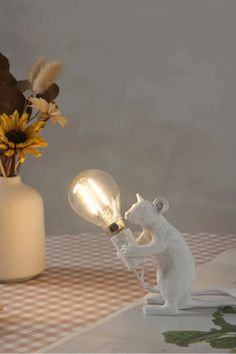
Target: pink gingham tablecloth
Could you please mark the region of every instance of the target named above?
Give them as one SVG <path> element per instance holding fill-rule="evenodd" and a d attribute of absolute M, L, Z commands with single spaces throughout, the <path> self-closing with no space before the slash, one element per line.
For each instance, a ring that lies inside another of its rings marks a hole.
<path fill-rule="evenodd" d="M 84 234 L 77 235 L 47 236 L 47 267 L 45 272 L 40 276 L 28 282 L 12 284 L 0 284 L 0 301 L 4 306 L 4 310 L 0 312 L 0 353 L 12 352 L 22 353 L 35 352 L 57 341 L 79 329 L 87 326 L 106 316 L 143 296 L 145 292 L 139 285 L 132 272 L 127 272 L 121 263 L 116 257 L 116 253 L 107 237 L 102 234 Z M 197 264 L 203 264 L 212 259 L 223 251 L 236 246 L 236 236 L 231 234 L 223 235 L 199 233 L 200 234 L 184 234 L 192 250 Z"/>

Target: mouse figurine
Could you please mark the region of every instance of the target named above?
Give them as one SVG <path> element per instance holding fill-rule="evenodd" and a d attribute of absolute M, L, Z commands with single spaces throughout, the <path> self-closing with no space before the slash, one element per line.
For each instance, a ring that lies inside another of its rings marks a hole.
<path fill-rule="evenodd" d="M 177 315 L 180 309 L 192 308 L 192 302 L 191 291 L 196 275 L 195 264 L 193 256 L 189 247 L 181 233 L 173 226 L 169 223 L 163 215 L 169 208 L 169 204 L 165 198 L 157 198 L 152 202 L 145 200 L 138 194 L 136 193 L 137 201 L 125 214 L 126 220 L 142 227 L 143 231 L 136 241 L 138 245 L 133 245 L 123 246 L 120 251 L 121 255 L 125 257 L 146 257 L 155 255 L 157 259 L 157 278 L 158 288 L 160 295 L 151 293 L 146 296 L 145 301 L 146 303 L 143 309 L 144 314 L 155 315 Z"/>

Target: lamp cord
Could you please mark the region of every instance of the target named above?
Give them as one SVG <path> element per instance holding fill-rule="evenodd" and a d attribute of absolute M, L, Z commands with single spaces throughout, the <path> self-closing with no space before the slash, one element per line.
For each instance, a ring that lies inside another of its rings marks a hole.
<path fill-rule="evenodd" d="M 139 272 L 134 267 L 133 272 L 138 280 L 138 281 L 144 289 L 154 293 L 159 293 L 159 291 L 158 287 L 151 287 L 149 283 L 145 282 L 145 278 L 144 280 L 145 274 L 145 264 L 143 263 L 141 267 L 140 275 Z"/>
<path fill-rule="evenodd" d="M 231 289 L 225 289 L 223 288 L 210 286 L 209 288 L 205 288 L 191 291 L 191 295 L 193 296 L 218 295 L 226 295 L 230 296 L 234 298 L 236 297 L 236 292 Z M 151 287 L 149 283 L 145 282 L 145 264 L 143 263 L 141 267 L 140 274 L 139 274 L 138 270 L 134 268 L 133 271 L 141 286 L 146 290 L 153 293 L 160 293 L 160 292 L 157 285 L 157 287 Z"/>

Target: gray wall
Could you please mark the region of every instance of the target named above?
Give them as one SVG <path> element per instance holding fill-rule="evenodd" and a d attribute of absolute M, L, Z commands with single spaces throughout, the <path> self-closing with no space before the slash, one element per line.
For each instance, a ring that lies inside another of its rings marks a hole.
<path fill-rule="evenodd" d="M 42 55 L 50 59 L 60 59 L 64 64 L 64 72 L 60 79 L 61 93 L 59 100 L 61 109 L 71 122 L 66 129 L 48 127 L 45 135 L 50 144 L 42 159 L 29 158 L 22 169 L 22 176 L 26 182 L 36 187 L 45 199 L 47 234 L 73 233 L 93 228 L 73 213 L 67 202 L 67 190 L 69 182 L 78 172 L 88 168 L 104 169 L 114 176 L 120 186 L 124 211 L 133 201 L 138 190 L 147 198 L 153 198 L 158 195 L 166 196 L 172 205 L 168 218 L 183 231 L 235 232 L 235 219 L 236 203 L 236 68 L 236 0 L 23 0 L 0 0 L 0 35 L 1 51 L 11 58 L 12 71 L 21 78 L 35 57 Z"/>

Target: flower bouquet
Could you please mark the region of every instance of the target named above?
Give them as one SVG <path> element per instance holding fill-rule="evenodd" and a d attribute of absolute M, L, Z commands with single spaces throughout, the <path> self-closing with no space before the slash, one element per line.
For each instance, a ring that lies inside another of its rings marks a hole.
<path fill-rule="evenodd" d="M 33 64 L 28 73 L 28 79 L 17 81 L 9 70 L 9 60 L 0 53 L 0 172 L 3 177 L 11 177 L 18 174 L 20 166 L 25 160 L 27 154 L 31 154 L 38 157 L 42 154 L 36 149 L 46 147 L 47 143 L 39 134 L 50 120 L 55 124 L 58 123 L 63 127 L 67 124 L 66 118 L 62 116 L 55 101 L 59 93 L 59 88 L 55 81 L 61 70 L 61 64 L 57 62 L 47 62 L 42 58 L 37 59 Z"/>
<path fill-rule="evenodd" d="M 33 188 L 23 183 L 19 175 L 19 170 L 27 155 L 31 154 L 37 157 L 42 156 L 37 148 L 45 148 L 48 144 L 40 134 L 50 120 L 55 124 L 60 124 L 63 128 L 67 123 L 66 118 L 62 116 L 55 101 L 59 93 L 59 88 L 55 81 L 61 70 L 61 65 L 57 62 L 47 62 L 42 58 L 37 59 L 29 70 L 27 79 L 18 81 L 9 71 L 9 60 L 0 53 L 0 201 L 0 281 L 4 282 L 28 280 L 42 272 L 45 266 L 45 247 L 44 214 L 43 201 L 39 193 Z"/>

